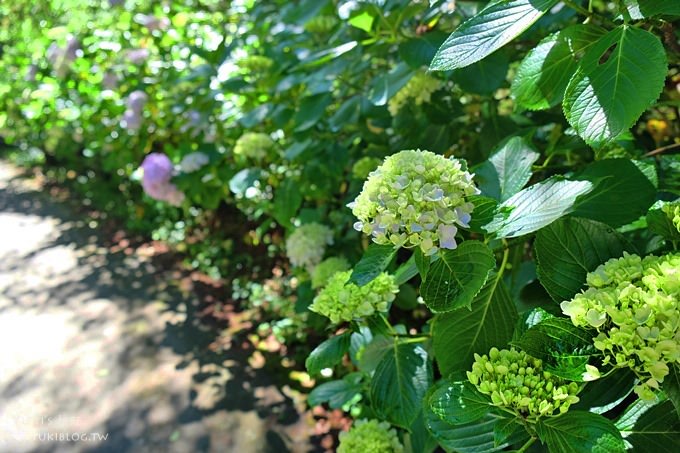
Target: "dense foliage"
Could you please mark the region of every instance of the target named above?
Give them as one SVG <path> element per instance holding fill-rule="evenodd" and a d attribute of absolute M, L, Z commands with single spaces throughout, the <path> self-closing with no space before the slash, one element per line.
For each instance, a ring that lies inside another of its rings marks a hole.
<path fill-rule="evenodd" d="M 680 443 L 680 257 L 680 158 L 680 31 L 680 0 L 558 0 L 430 1 L 384 0 L 219 1 L 51 0 L 1 3 L 0 133 L 18 162 L 43 166 L 81 190 L 86 202 L 185 252 L 194 266 L 220 278 L 252 264 L 236 244 L 264 244 L 271 259 L 287 259 L 283 305 L 278 321 L 287 320 L 286 342 L 305 341 L 307 331 L 328 336 L 309 353 L 305 369 L 317 382 L 308 402 L 343 409 L 360 421 L 340 438 L 339 451 L 432 451 L 483 452 L 504 450 L 566 452 L 665 451 Z"/>

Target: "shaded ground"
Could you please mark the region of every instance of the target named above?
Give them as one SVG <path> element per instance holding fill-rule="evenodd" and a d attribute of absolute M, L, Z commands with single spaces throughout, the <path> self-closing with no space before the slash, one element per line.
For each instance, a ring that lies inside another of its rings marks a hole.
<path fill-rule="evenodd" d="M 0 452 L 257 452 L 312 451 L 308 440 L 315 422 L 294 392 L 285 386 L 280 390 L 265 369 L 250 367 L 248 346 L 228 342 L 229 349 L 214 348 L 215 332 L 199 320 L 203 302 L 192 284 L 184 288 L 169 284 L 178 275 L 155 265 L 143 248 L 107 247 L 101 231 L 91 227 L 66 206 L 41 193 L 34 182 L 20 178 L 13 166 L 0 162 Z"/>

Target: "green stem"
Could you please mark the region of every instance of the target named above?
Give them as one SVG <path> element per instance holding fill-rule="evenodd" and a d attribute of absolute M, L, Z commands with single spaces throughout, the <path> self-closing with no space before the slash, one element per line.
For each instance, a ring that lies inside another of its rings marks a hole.
<path fill-rule="evenodd" d="M 567 6 L 575 10 L 581 14 L 587 17 L 591 17 L 591 12 L 580 6 L 580 5 L 576 4 L 569 0 L 563 0 L 563 3 Z"/>
<path fill-rule="evenodd" d="M 537 439 L 536 437 L 532 437 L 515 453 L 521 453 L 527 451 L 527 450 Z"/>

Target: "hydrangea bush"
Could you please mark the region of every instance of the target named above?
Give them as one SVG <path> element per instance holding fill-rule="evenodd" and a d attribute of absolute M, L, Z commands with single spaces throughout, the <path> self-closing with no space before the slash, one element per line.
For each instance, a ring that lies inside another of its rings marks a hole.
<path fill-rule="evenodd" d="M 303 225 L 296 229 L 289 237 L 286 242 L 286 253 L 292 265 L 298 267 L 302 267 L 311 272 L 316 265 L 320 263 L 325 253 L 327 246 L 333 244 L 333 233 L 331 229 L 324 225 L 313 223 Z"/>

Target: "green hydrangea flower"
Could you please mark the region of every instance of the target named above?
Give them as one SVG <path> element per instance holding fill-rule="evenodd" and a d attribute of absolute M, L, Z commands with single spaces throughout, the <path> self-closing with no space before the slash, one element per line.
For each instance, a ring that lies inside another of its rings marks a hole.
<path fill-rule="evenodd" d="M 680 336 L 680 313 L 677 308 L 680 297 L 680 254 L 641 257 L 624 252 L 624 257 L 610 260 L 586 276 L 589 288 L 572 299 L 561 303 L 562 312 L 570 317 L 574 325 L 595 328 L 599 333 L 594 341 L 594 346 L 605 354 L 604 364 L 632 368 L 642 382 L 634 389 L 641 398 L 654 399 L 654 392 L 669 372 L 669 364 L 680 364 L 680 347 L 677 340 Z"/>
<path fill-rule="evenodd" d="M 400 453 L 404 451 L 403 445 L 400 442 L 396 431 L 386 422 L 380 422 L 376 420 L 368 420 L 362 419 L 355 422 L 349 431 L 340 433 L 339 438 L 340 442 L 336 453 Z"/>
<path fill-rule="evenodd" d="M 291 234 L 286 242 L 286 252 L 289 259 L 293 266 L 306 268 L 308 272 L 312 272 L 314 268 L 322 259 L 327 245 L 333 245 L 333 234 L 329 227 L 316 223 L 304 224 L 298 228 Z"/>
<path fill-rule="evenodd" d="M 390 304 L 395 299 L 398 288 L 395 282 L 394 277 L 386 273 L 382 273 L 366 285 L 360 287 L 353 283 L 348 283 L 352 272 L 348 270 L 343 272 L 337 272 L 329 279 L 327 284 L 317 295 L 309 309 L 329 318 L 333 323 L 337 323 L 370 316 L 377 312 L 387 312 Z"/>
<path fill-rule="evenodd" d="M 246 70 L 252 73 L 257 73 L 266 72 L 274 63 L 272 59 L 264 56 L 255 55 L 251 55 L 242 59 L 238 61 L 237 65 L 241 68 Z"/>
<path fill-rule="evenodd" d="M 363 180 L 367 178 L 371 172 L 375 170 L 380 164 L 382 162 L 381 159 L 373 157 L 365 156 L 356 161 L 352 168 L 352 176 L 359 180 Z"/>
<path fill-rule="evenodd" d="M 374 242 L 381 244 L 392 244 L 396 247 L 420 247 L 424 255 L 432 255 L 441 248 L 454 250 L 457 246 L 455 237 L 459 226 L 468 227 L 474 205 L 467 201 L 469 196 L 480 193 L 472 181 L 473 175 L 464 170 L 461 161 L 447 158 L 429 151 L 407 150 L 387 157 L 382 165 L 370 175 L 363 185 L 362 191 L 353 202 L 348 205 L 359 221 L 354 224 L 355 229 L 372 236 Z"/>
<path fill-rule="evenodd" d="M 342 272 L 347 270 L 351 267 L 349 263 L 344 257 L 331 257 L 318 264 L 313 270 L 311 276 L 311 280 L 312 288 L 316 289 L 324 286 L 333 275 L 338 272 Z"/>
<path fill-rule="evenodd" d="M 438 90 L 442 83 L 437 79 L 424 72 L 418 72 L 389 100 L 388 109 L 392 116 L 396 116 L 401 109 L 411 98 L 416 105 L 421 105 L 430 102 L 432 93 Z"/>
<path fill-rule="evenodd" d="M 662 206 L 662 210 L 667 216 L 671 221 L 675 228 L 680 234 L 680 201 L 670 203 L 666 203 Z"/>
<path fill-rule="evenodd" d="M 512 348 L 508 350 L 499 350 L 494 347 L 489 352 L 488 356 L 475 354 L 475 361 L 472 366 L 472 370 L 467 372 L 468 380 L 482 393 L 490 396 L 493 404 L 497 406 L 509 409 L 524 417 L 530 416 L 535 417 L 558 415 L 566 412 L 570 405 L 580 401 L 576 395 L 580 389 L 578 384 L 559 378 L 544 370 L 541 360 L 530 356 L 523 351 L 519 351 Z"/>
<path fill-rule="evenodd" d="M 256 162 L 262 162 L 270 155 L 275 148 L 275 143 L 267 134 L 261 133 L 255 133 L 249 132 L 242 135 L 237 141 L 233 150 L 236 159 L 243 161 L 250 159 Z"/>

